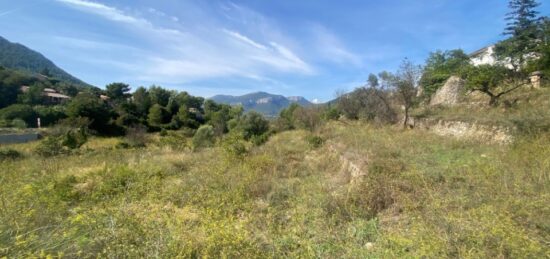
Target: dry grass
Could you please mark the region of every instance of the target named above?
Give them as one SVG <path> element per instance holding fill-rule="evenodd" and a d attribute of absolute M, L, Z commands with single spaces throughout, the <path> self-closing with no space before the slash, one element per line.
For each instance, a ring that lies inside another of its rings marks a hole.
<path fill-rule="evenodd" d="M 114 149 L 118 139 L 93 139 L 78 154 L 42 159 L 30 153 L 34 144 L 10 146 L 26 155 L 22 160 L 0 162 L 0 256 L 15 257 L 51 256 L 80 257 L 237 257 L 254 258 L 277 257 L 379 258 L 410 257 L 548 257 L 549 226 L 548 215 L 550 156 L 550 137 L 523 138 L 513 146 L 505 148 L 446 139 L 428 133 L 354 123 L 343 124 L 336 122 L 321 128 L 317 134 L 326 142 L 317 148 L 307 143 L 311 133 L 299 130 L 274 135 L 264 146 L 254 147 L 242 158 L 227 155 L 222 147 L 207 148 L 196 152 L 186 149 L 173 148 L 173 139 L 166 149 L 161 138 L 154 138 L 156 143 L 140 149 Z M 328 143 L 341 143 L 337 146 L 352 159 L 368 158 L 364 166 L 369 175 L 351 186 L 337 154 L 332 153 Z"/>

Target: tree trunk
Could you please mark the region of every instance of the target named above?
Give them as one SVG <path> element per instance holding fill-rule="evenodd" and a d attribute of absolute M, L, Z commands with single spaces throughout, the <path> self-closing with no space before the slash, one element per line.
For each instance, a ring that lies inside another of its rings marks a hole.
<path fill-rule="evenodd" d="M 489 105 L 493 107 L 497 106 L 498 102 L 498 98 L 499 100 L 498 96 L 492 95 L 490 95 L 490 100 Z"/>
<path fill-rule="evenodd" d="M 408 125 L 409 115 L 409 108 L 405 107 L 405 114 L 404 123 L 403 125 L 404 129 L 407 129 Z"/>

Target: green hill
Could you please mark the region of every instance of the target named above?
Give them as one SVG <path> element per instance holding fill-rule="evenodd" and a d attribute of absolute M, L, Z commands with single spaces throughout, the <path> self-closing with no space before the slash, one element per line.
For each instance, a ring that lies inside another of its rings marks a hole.
<path fill-rule="evenodd" d="M 45 57 L 40 53 L 33 50 L 19 43 L 13 43 L 0 36 L 0 66 L 8 68 L 16 69 L 35 74 L 37 73 L 41 73 L 46 70 L 48 71 L 51 77 L 74 84 L 82 86 L 90 86 L 90 85 L 75 77 L 58 67 L 51 61 Z"/>

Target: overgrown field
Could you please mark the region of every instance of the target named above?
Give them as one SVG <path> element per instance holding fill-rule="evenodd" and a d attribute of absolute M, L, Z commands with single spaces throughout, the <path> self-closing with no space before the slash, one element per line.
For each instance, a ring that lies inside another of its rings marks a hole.
<path fill-rule="evenodd" d="M 249 147 L 249 153 L 234 152 L 234 147 L 227 144 L 195 151 L 157 135 L 145 148 L 127 149 L 116 148 L 118 139 L 92 139 L 75 154 L 43 158 L 32 153 L 34 144 L 8 146 L 23 155 L 0 160 L 0 257 L 99 257 L 159 257 L 163 258 L 186 257 L 276 258 L 299 257 L 348 258 L 443 257 L 478 258 L 550 258 L 550 136 L 546 135 L 519 140 L 511 146 L 497 146 L 447 139 L 419 131 L 406 131 L 390 127 L 375 127 L 359 123 L 331 122 L 314 134 L 304 131 L 290 131 L 275 135 L 261 147 Z M 339 158 L 343 153 L 361 165 L 367 176 L 351 181 Z"/>

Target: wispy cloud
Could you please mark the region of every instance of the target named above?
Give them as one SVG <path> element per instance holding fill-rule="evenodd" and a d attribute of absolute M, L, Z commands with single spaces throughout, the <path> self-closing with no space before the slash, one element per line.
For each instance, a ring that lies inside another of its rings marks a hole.
<path fill-rule="evenodd" d="M 145 41 L 151 43 L 141 51 L 144 55 L 140 59 L 142 70 L 137 76 L 143 80 L 176 83 L 180 83 L 216 77 L 238 76 L 248 78 L 264 78 L 267 73 L 278 72 L 308 75 L 313 73 L 314 69 L 288 46 L 283 45 L 278 41 L 283 39 L 278 35 L 263 34 L 262 37 L 268 39 L 269 45 L 265 45 L 236 30 L 224 29 L 220 22 L 210 16 L 200 17 L 202 28 L 198 29 L 192 27 L 178 28 L 169 28 L 157 25 L 144 17 L 138 17 L 111 6 L 96 2 L 81 0 L 55 0 L 80 11 L 97 15 L 107 20 L 127 26 Z M 222 10 L 245 19 L 264 19 L 258 14 L 250 11 L 244 12 L 242 8 L 233 4 L 231 10 Z M 176 21 L 180 20 L 154 8 L 147 8 L 147 13 Z M 73 42 L 82 47 L 90 47 L 89 42 Z M 265 32 L 265 26 L 257 30 Z M 154 43 L 150 38 L 156 39 Z"/>
<path fill-rule="evenodd" d="M 343 64 L 351 64 L 357 66 L 362 66 L 362 60 L 360 56 L 353 53 L 345 47 L 341 40 L 333 33 L 326 28 L 316 23 L 311 29 L 313 33 L 316 44 L 317 52 L 318 50 L 319 55 L 330 61 Z"/>
<path fill-rule="evenodd" d="M 245 36 L 237 32 L 231 31 L 226 29 L 222 30 L 229 35 L 250 45 L 262 50 L 267 50 L 267 47 L 261 44 L 256 42 Z"/>

